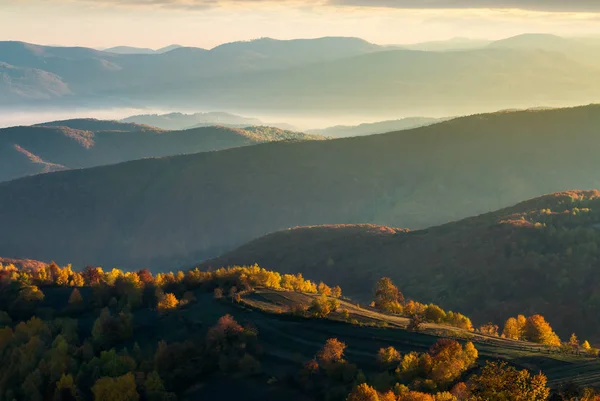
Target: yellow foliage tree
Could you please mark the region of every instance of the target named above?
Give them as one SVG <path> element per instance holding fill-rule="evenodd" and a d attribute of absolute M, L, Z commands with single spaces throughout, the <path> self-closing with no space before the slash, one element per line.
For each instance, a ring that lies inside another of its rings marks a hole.
<path fill-rule="evenodd" d="M 336 338 L 329 338 L 326 342 L 322 349 L 318 352 L 317 357 L 320 364 L 328 364 L 343 361 L 344 352 L 346 348 L 346 344 L 340 341 Z"/>
<path fill-rule="evenodd" d="M 516 340 L 520 340 L 520 334 L 519 325 L 517 321 L 518 320 L 513 317 L 511 317 L 505 322 L 504 327 L 502 332 L 502 336 L 509 339 Z"/>
<path fill-rule="evenodd" d="M 378 352 L 377 357 L 377 361 L 382 367 L 387 368 L 392 367 L 400 362 L 402 358 L 400 353 L 392 346 L 385 348 L 381 348 Z"/>
<path fill-rule="evenodd" d="M 336 298 L 340 298 L 342 295 L 342 290 L 340 286 L 336 286 L 332 288 L 331 296 L 335 297 Z"/>
<path fill-rule="evenodd" d="M 158 303 L 157 307 L 160 312 L 164 312 L 175 308 L 179 305 L 179 301 L 173 293 L 168 293 L 164 295 L 164 296 Z"/>
<path fill-rule="evenodd" d="M 352 391 L 348 396 L 346 400 L 349 401 L 380 401 L 379 395 L 376 390 L 372 387 L 365 383 L 362 383 L 355 387 L 354 387 Z"/>
<path fill-rule="evenodd" d="M 332 291 L 331 288 L 324 283 L 322 282 L 320 282 L 317 288 L 318 289 L 318 293 L 326 296 L 330 296 L 332 295 Z"/>
<path fill-rule="evenodd" d="M 536 343 L 554 346 L 560 346 L 561 343 L 559 338 L 553 331 L 549 323 L 540 315 L 534 315 L 527 318 L 524 329 L 524 339 Z"/>

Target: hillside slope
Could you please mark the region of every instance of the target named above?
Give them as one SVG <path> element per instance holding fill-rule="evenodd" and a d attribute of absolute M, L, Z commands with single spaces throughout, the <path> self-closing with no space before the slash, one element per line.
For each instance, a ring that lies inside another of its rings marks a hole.
<path fill-rule="evenodd" d="M 0 129 L 0 181 L 5 181 L 33 174 L 75 168 L 83 168 L 117 163 L 132 160 L 151 157 L 159 157 L 208 151 L 212 151 L 272 141 L 319 139 L 324 137 L 286 131 L 268 127 L 251 127 L 246 130 L 221 127 L 207 127 L 178 131 L 164 131 L 151 127 L 128 123 L 87 119 L 54 122 L 30 127 L 16 127 Z"/>
<path fill-rule="evenodd" d="M 204 266 L 224 266 L 257 263 L 264 267 L 288 273 L 302 272 L 307 278 L 341 285 L 347 294 L 366 301 L 372 296 L 371 291 L 376 280 L 383 276 L 390 276 L 409 297 L 435 303 L 454 310 L 459 310 L 478 320 L 492 318 L 497 324 L 518 313 L 552 315 L 553 324 L 564 338 L 570 334 L 569 329 L 596 339 L 600 325 L 594 318 L 600 311 L 600 278 L 597 273 L 600 256 L 600 191 L 571 191 L 541 197 L 499 211 L 420 231 L 409 231 L 377 226 L 327 226 L 298 228 L 275 233 L 249 243 L 228 254 L 208 262 Z"/>
<path fill-rule="evenodd" d="M 92 263 L 110 267 L 115 265 L 169 269 L 213 257 L 267 233 L 295 226 L 368 223 L 411 228 L 422 228 L 494 210 L 528 198 L 572 188 L 600 188 L 597 165 L 600 141 L 596 128 L 600 125 L 600 105 L 569 109 L 489 114 L 461 118 L 418 129 L 380 135 L 324 141 L 278 142 L 198 154 L 137 161 L 91 169 L 67 171 L 31 177 L 0 184 L 0 226 L 11 228 L 0 233 L 0 253 L 8 257 L 15 255 L 83 266 Z"/>

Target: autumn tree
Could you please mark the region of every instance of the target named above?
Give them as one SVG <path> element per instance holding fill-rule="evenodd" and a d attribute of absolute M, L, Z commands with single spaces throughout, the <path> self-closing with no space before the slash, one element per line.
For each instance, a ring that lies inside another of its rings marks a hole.
<path fill-rule="evenodd" d="M 342 290 L 340 286 L 336 286 L 332 288 L 331 292 L 331 296 L 337 298 L 341 298 L 342 294 Z"/>
<path fill-rule="evenodd" d="M 322 282 L 321 281 L 317 287 L 319 295 L 320 294 L 327 296 L 331 296 L 332 294 L 332 289 L 324 283 Z"/>
<path fill-rule="evenodd" d="M 392 313 L 402 313 L 403 309 L 402 306 L 404 302 L 404 298 L 403 295 L 393 283 L 390 278 L 384 277 L 377 282 L 375 290 L 375 296 L 374 303 L 375 307 Z"/>
<path fill-rule="evenodd" d="M 519 340 L 520 338 L 520 332 L 517 321 L 518 320 L 513 317 L 511 317 L 505 322 L 504 327 L 502 333 L 502 337 L 509 339 L 515 340 Z"/>
<path fill-rule="evenodd" d="M 550 390 L 547 386 L 547 378 L 541 373 L 533 376 L 526 370 L 517 370 L 513 367 L 509 366 L 506 362 L 488 362 L 482 371 L 480 375 L 475 375 L 471 378 L 469 386 L 469 392 L 473 395 L 468 400 L 477 401 L 545 401 L 549 395 Z"/>
<path fill-rule="evenodd" d="M 322 295 L 313 299 L 308 309 L 309 313 L 314 317 L 321 318 L 328 316 L 331 312 L 335 312 L 339 306 L 339 301 L 336 299 L 329 299 L 324 293 Z"/>
<path fill-rule="evenodd" d="M 168 293 L 164 295 L 164 296 L 158 303 L 157 308 L 159 312 L 163 313 L 176 308 L 179 304 L 179 302 L 175 295 L 172 293 Z"/>
<path fill-rule="evenodd" d="M 569 340 L 569 345 L 574 348 L 579 348 L 579 341 L 575 333 L 572 333 Z"/>
<path fill-rule="evenodd" d="M 433 304 L 429 304 L 425 309 L 424 314 L 423 313 L 425 320 L 426 320 L 430 322 L 437 323 L 442 323 L 446 318 L 446 313 L 438 306 Z"/>
<path fill-rule="evenodd" d="M 390 346 L 386 348 L 381 348 L 378 352 L 377 357 L 377 361 L 379 365 L 386 369 L 391 368 L 395 368 L 401 360 L 401 355 L 395 348 Z"/>
<path fill-rule="evenodd" d="M 365 383 L 363 383 L 353 388 L 353 389 L 346 399 L 346 401 L 380 401 L 379 395 L 376 390 L 372 387 Z"/>
<path fill-rule="evenodd" d="M 525 340 L 541 344 L 556 346 L 560 346 L 560 339 L 553 331 L 549 323 L 540 315 L 534 315 L 528 318 L 527 318 L 524 329 L 524 338 Z"/>
<path fill-rule="evenodd" d="M 479 332 L 483 334 L 498 337 L 499 335 L 499 326 L 494 324 L 490 322 L 479 327 Z"/>
<path fill-rule="evenodd" d="M 346 348 L 346 344 L 340 341 L 336 338 L 331 338 L 326 341 L 326 343 L 318 353 L 317 356 L 318 361 L 321 365 L 325 365 L 343 361 L 344 352 Z"/>
<path fill-rule="evenodd" d="M 459 343 L 453 340 L 447 339 L 440 339 L 430 349 L 429 354 L 431 357 L 431 372 L 429 376 L 433 381 L 442 385 L 449 384 L 457 378 L 475 363 L 478 357 L 478 352 L 472 343 L 468 342 L 463 346 Z"/>

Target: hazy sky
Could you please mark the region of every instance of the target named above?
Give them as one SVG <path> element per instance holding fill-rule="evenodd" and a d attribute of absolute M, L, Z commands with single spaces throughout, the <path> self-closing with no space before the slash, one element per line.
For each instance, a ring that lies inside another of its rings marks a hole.
<path fill-rule="evenodd" d="M 54 0 L 0 0 L 0 40 L 17 40 L 42 44 L 75 45 L 98 47 L 125 45 L 156 48 L 175 43 L 183 45 L 209 48 L 225 42 L 253 39 L 266 36 L 281 39 L 329 36 L 357 36 L 379 44 L 397 44 L 462 37 L 495 39 L 527 32 L 544 32 L 565 35 L 600 35 L 600 0 L 297 0 Z"/>

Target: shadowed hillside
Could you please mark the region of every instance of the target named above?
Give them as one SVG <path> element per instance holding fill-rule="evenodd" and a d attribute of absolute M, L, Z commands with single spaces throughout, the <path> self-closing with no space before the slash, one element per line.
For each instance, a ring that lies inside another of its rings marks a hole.
<path fill-rule="evenodd" d="M 460 118 L 432 126 L 389 134 L 324 141 L 280 142 L 184 156 L 142 160 L 98 168 L 60 172 L 21 179 L 0 185 L 0 226 L 11 228 L 0 233 L 0 254 L 84 265 L 92 263 L 109 267 L 121 265 L 159 269 L 167 266 L 191 264 L 220 254 L 259 236 L 293 226 L 370 223 L 409 228 L 422 228 L 494 210 L 528 198 L 571 188 L 600 188 L 597 161 L 600 145 L 597 128 L 600 124 L 600 106 L 588 106 L 570 109 L 489 114 Z"/>
<path fill-rule="evenodd" d="M 383 276 L 390 276 L 408 296 L 464 312 L 476 319 L 490 318 L 499 323 L 518 313 L 552 315 L 561 335 L 568 336 L 571 330 L 596 338 L 600 326 L 594 318 L 600 311 L 600 276 L 596 273 L 600 262 L 600 191 L 572 191 L 540 197 L 499 211 L 425 230 L 409 231 L 377 226 L 327 226 L 298 228 L 275 233 L 251 242 L 220 258 L 207 262 L 204 266 L 222 266 L 253 263 L 287 273 L 301 272 L 308 278 L 340 285 L 347 294 L 363 300 L 371 299 L 374 282 Z"/>
<path fill-rule="evenodd" d="M 268 127 L 252 127 L 245 130 L 220 127 L 207 127 L 178 131 L 165 131 L 152 127 L 130 123 L 84 119 L 60 121 L 29 127 L 16 127 L 0 129 L 0 182 L 29 175 L 73 168 L 83 168 L 117 163 L 130 160 L 218 150 L 272 141 L 294 141 L 312 139 L 323 139 L 323 137 L 281 130 Z"/>

